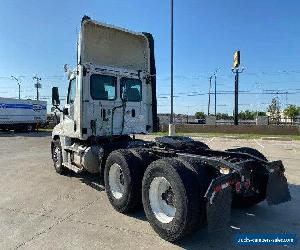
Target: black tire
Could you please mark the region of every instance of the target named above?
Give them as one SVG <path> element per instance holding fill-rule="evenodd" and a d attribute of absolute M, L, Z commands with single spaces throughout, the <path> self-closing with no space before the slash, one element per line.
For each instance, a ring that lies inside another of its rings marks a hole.
<path fill-rule="evenodd" d="M 240 194 L 235 193 L 233 196 L 232 205 L 233 208 L 243 209 L 251 207 L 265 200 L 266 196 L 266 191 L 268 179 L 268 174 L 266 170 L 266 169 L 259 165 L 258 164 L 252 173 L 256 188 L 260 191 L 260 193 L 256 193 L 251 196 L 244 196 Z M 242 148 L 237 148 L 228 150 L 228 151 L 233 152 L 237 152 L 244 153 L 255 156 L 256 157 L 262 160 L 267 161 L 269 161 L 267 159 L 262 153 L 255 149 L 247 147 L 240 147 Z"/>
<path fill-rule="evenodd" d="M 180 161 L 178 159 L 164 158 L 151 163 L 146 170 L 144 175 L 142 189 L 142 197 L 145 214 L 154 230 L 164 239 L 171 242 L 177 241 L 187 234 L 197 229 L 199 218 L 199 213 L 201 206 L 199 192 L 198 194 L 199 186 L 195 172 L 191 169 L 187 167 Z M 176 201 L 173 200 L 176 210 L 174 217 L 170 222 L 165 223 L 160 221 L 155 215 L 151 206 L 149 195 L 150 188 L 152 181 L 157 177 L 164 177 L 170 184 Z"/>
<path fill-rule="evenodd" d="M 206 143 L 199 141 L 194 141 L 194 143 L 195 147 L 199 147 L 205 149 L 210 149 L 210 148 Z"/>
<path fill-rule="evenodd" d="M 59 139 L 56 139 L 52 141 L 52 148 L 51 146 L 52 157 L 53 163 L 55 170 L 57 173 L 62 175 L 62 174 L 66 173 L 66 168 L 62 165 L 63 161 L 62 154 L 62 149 L 61 144 Z"/>
<path fill-rule="evenodd" d="M 241 209 L 246 209 L 251 207 L 265 200 L 265 193 L 264 195 L 260 194 L 255 194 L 252 196 L 245 197 L 237 194 L 235 194 L 234 196 L 233 194 L 232 204 L 232 208 Z"/>
<path fill-rule="evenodd" d="M 162 136 L 164 137 L 159 137 L 155 138 L 156 141 L 160 146 L 167 147 L 174 149 L 181 150 L 192 149 L 199 148 L 203 150 L 204 149 L 209 149 L 209 146 L 206 144 L 202 142 L 193 140 L 193 139 L 189 137 L 179 136 Z"/>
<path fill-rule="evenodd" d="M 108 157 L 106 161 L 104 173 L 105 187 L 108 198 L 112 206 L 119 212 L 124 213 L 131 212 L 141 206 L 141 190 L 142 182 L 143 170 L 139 164 L 140 163 L 139 159 L 135 156 L 128 150 L 124 149 L 122 150 L 116 150 L 111 152 Z M 121 198 L 117 198 L 113 193 L 112 188 L 110 184 L 109 178 L 110 170 L 115 162 L 121 169 L 121 173 L 123 182 L 124 190 Z"/>
<path fill-rule="evenodd" d="M 202 228 L 206 226 L 207 226 L 207 213 L 206 209 L 207 201 L 204 197 L 209 186 L 212 180 L 218 176 L 219 175 L 218 171 L 214 168 L 207 165 L 201 160 L 194 158 L 183 158 L 185 159 L 181 161 L 185 164 L 185 166 L 191 169 L 197 173 L 197 178 L 199 186 L 199 189 L 197 190 L 198 196 L 200 200 L 200 208 L 198 212 L 199 214 L 199 218 L 197 228 Z"/>
<path fill-rule="evenodd" d="M 28 132 L 32 132 L 35 131 L 36 126 L 34 125 L 36 124 L 28 124 L 27 126 L 27 130 Z"/>
<path fill-rule="evenodd" d="M 267 161 L 268 161 L 266 157 L 260 152 L 257 150 L 253 148 L 247 147 L 239 147 L 241 148 L 237 148 L 226 150 L 229 152 L 234 152 L 245 153 L 256 157 L 262 160 Z"/>
<path fill-rule="evenodd" d="M 26 131 L 26 128 L 23 126 L 19 126 L 16 128 L 14 128 L 14 132 L 17 133 L 22 133 Z"/>
<path fill-rule="evenodd" d="M 135 156 L 138 158 L 140 167 L 141 167 L 143 172 L 143 175 L 146 169 L 150 163 L 157 159 L 157 157 L 148 151 L 143 149 L 137 148 L 132 148 L 134 149 L 129 149 L 133 154 Z"/>

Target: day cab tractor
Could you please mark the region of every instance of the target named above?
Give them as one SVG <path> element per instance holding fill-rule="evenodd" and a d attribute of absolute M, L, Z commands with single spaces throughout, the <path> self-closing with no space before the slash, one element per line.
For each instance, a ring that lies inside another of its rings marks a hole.
<path fill-rule="evenodd" d="M 139 33 L 96 22 L 85 15 L 82 20 L 78 45 L 76 70 L 68 71 L 69 84 L 66 103 L 61 110 L 57 86 L 52 88 L 52 103 L 61 116 L 61 121 L 53 130 L 51 146 L 52 157 L 56 172 L 63 175 L 68 169 L 78 173 L 84 171 L 99 174 L 100 185 L 104 186 L 111 205 L 119 212 L 126 214 L 142 207 L 149 222 L 155 231 L 164 239 L 172 242 L 201 227 L 207 226 L 210 231 L 223 229 L 227 224 L 232 207 L 246 208 L 265 200 L 271 205 L 285 202 L 291 199 L 286 179 L 284 175 L 284 167 L 281 161 L 269 162 L 263 154 L 254 149 L 245 147 L 230 149 L 224 151 L 212 150 L 205 144 L 186 137 L 168 136 L 156 138 L 154 142 L 135 139 L 135 134 L 145 134 L 157 130 L 156 75 L 154 52 L 154 40 L 150 33 Z"/>

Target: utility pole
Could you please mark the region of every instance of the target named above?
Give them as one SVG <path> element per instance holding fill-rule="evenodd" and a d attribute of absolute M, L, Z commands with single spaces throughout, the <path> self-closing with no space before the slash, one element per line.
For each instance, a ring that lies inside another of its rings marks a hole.
<path fill-rule="evenodd" d="M 171 25 L 171 31 L 170 29 L 171 37 L 171 109 L 170 120 L 170 124 L 173 124 L 173 115 L 174 117 L 173 110 L 173 9 L 174 3 L 173 5 L 173 0 L 171 0 L 171 21 L 170 19 Z"/>
<path fill-rule="evenodd" d="M 217 73 L 219 69 L 218 67 L 215 71 L 214 76 L 214 81 L 215 89 L 214 87 L 215 93 L 215 118 L 217 115 Z"/>
<path fill-rule="evenodd" d="M 239 74 L 243 72 L 244 70 L 244 68 L 243 67 L 241 71 L 239 71 L 240 61 L 240 51 L 236 51 L 234 55 L 234 61 L 232 71 L 235 75 L 235 99 L 234 116 L 234 125 L 238 125 L 238 103 L 239 85 Z"/>
<path fill-rule="evenodd" d="M 209 91 L 208 96 L 209 94 L 208 99 L 208 110 L 207 114 L 209 117 L 210 113 L 210 109 L 211 95 L 211 84 L 212 76 L 210 76 L 209 79 Z"/>
<path fill-rule="evenodd" d="M 20 94 L 21 91 L 20 86 L 20 80 L 14 76 L 11 76 L 11 78 L 17 81 L 18 87 L 18 95 L 19 99 L 21 99 Z"/>
<path fill-rule="evenodd" d="M 215 81 L 214 80 L 215 88 L 215 117 L 217 114 L 217 110 L 216 112 L 217 108 L 217 96 L 216 83 L 216 79 L 217 77 L 215 73 L 214 79 Z"/>
<path fill-rule="evenodd" d="M 239 96 L 239 74 L 243 72 L 244 70 L 243 68 L 240 72 L 239 69 L 232 69 L 232 71 L 235 75 L 235 99 L 234 116 L 234 125 L 238 125 L 238 114 L 239 110 L 238 112 L 239 98 L 238 100 Z"/>
<path fill-rule="evenodd" d="M 187 109 L 187 125 L 189 122 L 189 108 L 190 106 L 188 104 Z"/>
<path fill-rule="evenodd" d="M 216 117 L 217 98 L 217 94 L 216 85 L 217 79 L 216 81 L 217 77 L 217 73 L 219 69 L 220 68 L 217 68 L 214 73 L 214 74 L 209 77 L 209 91 L 208 96 L 209 94 L 208 101 L 208 117 L 210 114 L 210 110 L 211 96 L 211 92 L 212 78 L 214 78 L 214 86 L 215 84 L 214 88 L 215 102 L 215 108 L 214 112 Z"/>
<path fill-rule="evenodd" d="M 34 75 L 33 80 L 36 80 L 36 82 L 34 86 L 35 86 L 36 90 L 36 99 L 39 100 L 39 90 L 41 87 L 41 82 L 40 84 L 41 78 L 36 76 L 35 76 Z"/>
<path fill-rule="evenodd" d="M 175 135 L 174 117 L 173 102 L 174 93 L 173 90 L 173 39 L 174 41 L 173 34 L 173 13 L 174 7 L 173 0 L 170 0 L 170 21 L 170 31 L 171 35 L 170 39 L 171 47 L 171 58 L 170 64 L 171 62 L 171 69 L 170 67 L 171 73 L 171 94 L 170 98 L 171 102 L 171 112 L 170 117 L 169 132 L 169 136 L 171 136 Z"/>

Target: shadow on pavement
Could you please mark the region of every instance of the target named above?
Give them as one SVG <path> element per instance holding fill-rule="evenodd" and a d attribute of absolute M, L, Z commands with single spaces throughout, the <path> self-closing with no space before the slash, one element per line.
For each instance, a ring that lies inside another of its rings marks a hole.
<path fill-rule="evenodd" d="M 64 175 L 71 178 L 75 178 L 80 180 L 83 183 L 93 188 L 98 191 L 103 191 L 105 190 L 104 187 L 99 184 L 99 178 L 100 180 L 99 174 L 92 174 L 85 171 L 80 173 L 76 173 L 72 171 L 68 171 L 67 169 L 67 173 Z"/>
<path fill-rule="evenodd" d="M 26 132 L 20 132 L 8 131 L 4 131 L 6 132 L 1 131 L 0 133 L 0 137 L 44 137 L 51 136 L 51 132 L 46 131 L 42 131 Z"/>
<path fill-rule="evenodd" d="M 255 206 L 244 210 L 233 209 L 231 215 L 231 221 L 227 228 L 221 231 L 210 233 L 208 233 L 206 228 L 201 229 L 187 236 L 182 240 L 173 244 L 186 249 L 232 249 L 237 247 L 234 242 L 235 236 L 239 233 L 292 233 L 300 235 L 300 215 L 299 211 L 300 205 L 300 186 L 298 185 L 289 184 L 289 187 L 292 198 L 290 202 L 283 203 L 279 205 L 271 206 L 267 205 L 266 201 L 262 202 Z M 99 191 L 104 191 L 103 187 L 99 185 L 99 175 L 85 172 L 77 174 L 70 171 L 65 175 L 71 178 L 76 178 L 87 185 Z M 143 221 L 147 221 L 145 214 L 142 208 L 135 212 L 126 215 Z"/>
<path fill-rule="evenodd" d="M 100 191 L 105 191 L 105 188 L 101 185 L 99 183 L 99 174 L 92 174 L 87 172 L 83 172 L 76 174 L 76 173 L 72 171 L 68 171 L 65 175 L 65 176 L 78 179 L 83 183 L 96 190 L 102 192 Z M 129 216 L 138 219 L 138 220 L 147 221 L 144 211 L 141 203 L 141 208 L 136 211 L 128 213 L 125 215 L 123 216 Z M 113 208 L 114 207 L 110 208 L 113 209 Z"/>
<path fill-rule="evenodd" d="M 292 198 L 290 202 L 283 203 L 279 205 L 272 206 L 268 206 L 265 201 L 251 208 L 243 210 L 233 209 L 232 211 L 230 224 L 225 230 L 208 234 L 207 229 L 202 229 L 186 237 L 181 241 L 175 244 L 186 249 L 231 249 L 239 247 L 234 242 L 235 236 L 240 233 L 293 233 L 300 236 L 300 215 L 299 211 L 300 205 L 300 186 L 290 184 L 289 186 Z M 271 248 L 267 246 L 266 249 Z"/>

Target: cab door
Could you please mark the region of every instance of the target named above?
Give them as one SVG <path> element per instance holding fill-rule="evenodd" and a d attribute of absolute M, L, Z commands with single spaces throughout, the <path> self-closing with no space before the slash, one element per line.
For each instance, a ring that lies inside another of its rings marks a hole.
<path fill-rule="evenodd" d="M 146 117 L 145 116 L 146 112 L 144 109 L 142 85 L 142 81 L 136 78 L 132 78 L 122 77 L 120 81 L 120 96 L 122 100 L 126 102 L 125 114 L 124 115 L 123 129 L 122 129 L 125 134 L 136 133 L 141 133 L 145 132 Z"/>
<path fill-rule="evenodd" d="M 74 78 L 69 81 L 67 100 L 63 110 L 63 127 L 64 135 L 67 136 L 74 137 L 77 128 L 76 127 L 76 123 L 74 118 L 75 102 L 77 89 L 76 82 L 76 78 Z"/>
<path fill-rule="evenodd" d="M 121 124 L 118 118 L 118 113 L 120 108 L 120 104 L 117 99 L 117 77 L 113 75 L 103 74 L 92 74 L 90 77 L 90 92 L 92 101 L 91 102 L 91 120 L 93 121 L 94 125 L 91 131 L 91 135 L 103 136 L 107 136 L 115 134 L 119 134 L 120 129 L 117 126 Z"/>

